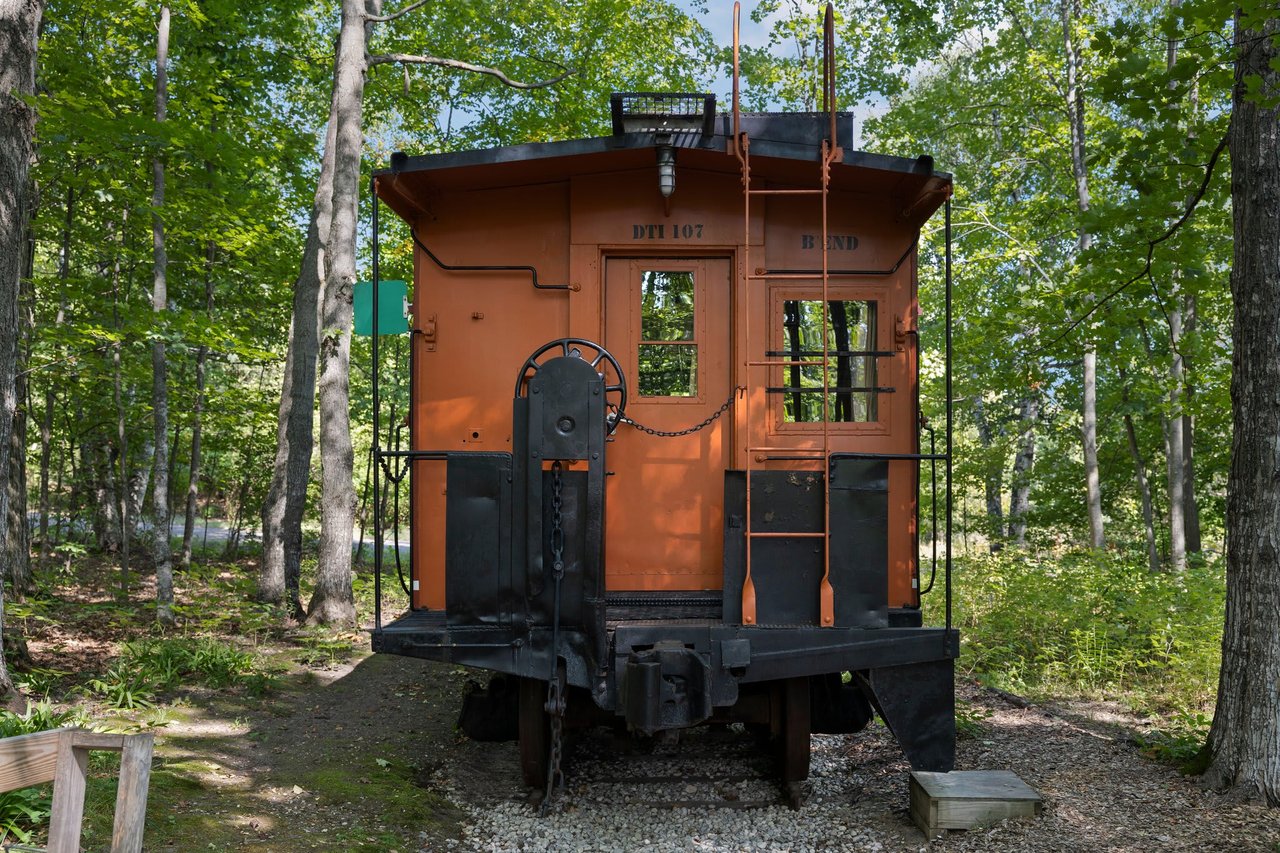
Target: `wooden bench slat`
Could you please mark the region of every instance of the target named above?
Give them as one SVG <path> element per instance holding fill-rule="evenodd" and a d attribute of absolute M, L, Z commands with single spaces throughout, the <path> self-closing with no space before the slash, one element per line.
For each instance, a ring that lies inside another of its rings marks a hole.
<path fill-rule="evenodd" d="M 76 748 L 83 748 L 87 749 L 121 751 L 124 747 L 128 736 L 121 734 L 102 733 L 76 729 L 72 731 L 72 745 Z"/>
<path fill-rule="evenodd" d="M 0 792 L 6 792 L 54 780 L 59 741 L 63 733 L 72 729 L 59 729 L 0 739 Z"/>
<path fill-rule="evenodd" d="M 59 739 L 58 760 L 55 774 L 48 849 L 50 853 L 78 853 L 87 778 L 88 750 L 75 748 L 71 730 L 63 730 Z"/>

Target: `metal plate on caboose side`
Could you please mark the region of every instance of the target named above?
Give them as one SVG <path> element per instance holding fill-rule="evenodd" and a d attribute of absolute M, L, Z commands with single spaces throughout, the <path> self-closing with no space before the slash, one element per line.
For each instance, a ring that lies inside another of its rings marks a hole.
<path fill-rule="evenodd" d="M 510 624 L 517 601 L 523 596 L 517 594 L 511 572 L 510 508 L 511 504 L 511 455 L 504 453 L 458 453 L 449 455 L 446 463 L 445 590 L 447 619 L 450 625 Z"/>
<path fill-rule="evenodd" d="M 879 470 L 841 470 L 838 482 L 857 483 L 861 489 L 832 491 L 831 583 L 835 592 L 835 627 L 886 627 L 888 623 L 887 504 L 886 476 L 883 461 Z M 812 537 L 780 538 L 755 538 L 752 555 L 752 576 L 756 592 L 758 625 L 819 625 L 819 587 L 824 571 L 821 539 Z M 752 527 L 754 532 L 822 532 L 825 491 L 822 471 L 754 471 L 752 483 Z M 725 480 L 724 619 L 728 623 L 741 624 L 741 590 L 745 575 L 745 479 L 743 471 L 727 471 Z"/>

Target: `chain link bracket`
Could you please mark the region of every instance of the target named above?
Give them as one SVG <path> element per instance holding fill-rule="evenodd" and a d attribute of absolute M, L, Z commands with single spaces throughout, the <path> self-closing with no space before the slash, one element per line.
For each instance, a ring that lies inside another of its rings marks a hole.
<path fill-rule="evenodd" d="M 623 412 L 617 412 L 613 415 L 618 422 L 627 424 L 640 431 L 656 437 L 680 437 L 696 433 L 710 426 L 731 408 L 746 390 L 745 386 L 736 386 L 721 406 L 713 413 L 701 422 L 691 427 L 682 430 L 666 431 L 647 426 L 632 419 Z"/>

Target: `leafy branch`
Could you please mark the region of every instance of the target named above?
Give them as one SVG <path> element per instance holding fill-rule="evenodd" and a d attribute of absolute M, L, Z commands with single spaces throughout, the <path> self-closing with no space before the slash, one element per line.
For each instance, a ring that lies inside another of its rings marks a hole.
<path fill-rule="evenodd" d="M 1044 351 L 1058 343 L 1069 335 L 1107 303 L 1137 281 L 1149 276 L 1153 265 L 1154 253 L 1157 246 L 1174 236 L 1189 220 L 1208 189 L 1218 161 L 1228 144 L 1229 132 L 1224 134 L 1207 163 L 1203 177 L 1196 191 L 1188 201 L 1182 213 L 1160 236 L 1148 240 L 1145 261 L 1142 269 L 1110 292 L 1067 326 L 1063 331 L 1051 340 L 1032 351 L 1029 355 L 1034 355 Z"/>

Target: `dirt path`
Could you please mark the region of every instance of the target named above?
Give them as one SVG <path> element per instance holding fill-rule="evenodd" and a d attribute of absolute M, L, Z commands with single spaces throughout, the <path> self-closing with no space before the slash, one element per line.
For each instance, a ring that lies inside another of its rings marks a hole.
<path fill-rule="evenodd" d="M 466 673 L 454 667 L 378 655 L 292 685 L 264 699 L 199 697 L 161 732 L 153 791 L 154 850 L 302 851 L 306 850 L 383 851 L 522 849 L 525 839 L 486 833 L 485 813 L 520 813 L 522 796 L 513 744 L 474 744 L 455 733 L 454 722 Z M 990 712 L 979 737 L 960 741 L 959 769 L 1010 768 L 1044 795 L 1047 807 L 1039 818 L 951 836 L 932 849 L 963 851 L 1133 851 L 1276 850 L 1280 843 L 1280 814 L 1255 805 L 1234 803 L 1200 789 L 1198 783 L 1141 755 L 1124 734 L 1125 717 L 1112 709 L 1073 704 L 1051 714 L 1037 707 L 1020 708 L 974 686 L 961 687 L 963 699 Z M 906 765 L 885 728 L 876 725 L 860 735 L 824 738 L 815 760 L 813 820 L 836 820 L 860 831 L 837 848 L 881 851 L 930 849 L 907 817 Z M 595 819 L 585 807 L 548 825 L 538 848 L 582 851 L 583 826 Z M 743 849 L 734 844 L 709 846 L 686 841 L 653 849 Z M 837 788 L 822 780 L 829 774 L 844 774 Z"/>
<path fill-rule="evenodd" d="M 431 777 L 444 752 L 460 747 L 453 728 L 464 677 L 448 668 L 404 658 L 371 656 L 331 671 L 304 677 L 264 698 L 193 698 L 158 735 L 151 813 L 156 830 L 147 849 L 183 851 L 202 849 L 285 853 L 317 849 L 371 851 L 435 849 L 460 833 L 461 812 L 441 795 Z"/>

